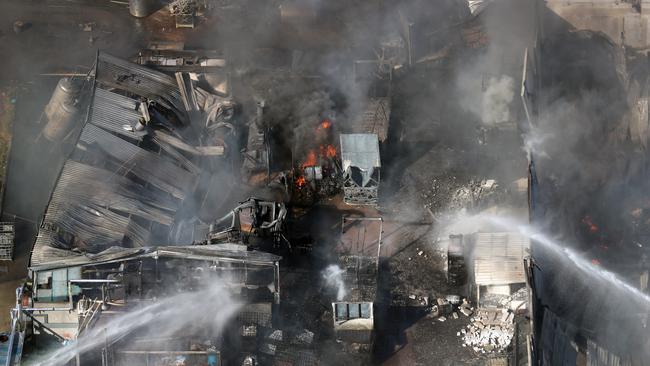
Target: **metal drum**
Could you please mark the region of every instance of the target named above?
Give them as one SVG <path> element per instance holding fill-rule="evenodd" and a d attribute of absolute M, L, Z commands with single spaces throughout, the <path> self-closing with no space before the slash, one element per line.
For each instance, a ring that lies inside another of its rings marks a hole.
<path fill-rule="evenodd" d="M 67 78 L 63 78 L 59 82 L 50 100 L 45 109 L 45 117 L 47 122 L 43 130 L 43 135 L 47 140 L 54 141 L 60 141 L 73 129 L 78 113 L 78 108 L 76 105 L 76 99 L 80 89 L 80 85 Z"/>
<path fill-rule="evenodd" d="M 131 15 L 135 17 L 140 18 L 146 17 L 158 10 L 160 4 L 159 4 L 158 0 L 129 0 L 129 10 Z"/>

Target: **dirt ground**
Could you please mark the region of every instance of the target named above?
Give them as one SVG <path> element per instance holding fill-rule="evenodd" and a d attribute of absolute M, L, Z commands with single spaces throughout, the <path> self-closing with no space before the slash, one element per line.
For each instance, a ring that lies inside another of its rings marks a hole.
<path fill-rule="evenodd" d="M 0 296 L 0 329 L 4 331 L 11 329 L 11 325 L 10 310 L 14 308 L 16 299 L 15 294 L 16 289 L 21 286 L 25 279 L 18 279 L 16 280 L 12 280 L 0 282 L 0 292 L 3 296 Z M 13 299 L 11 294 L 14 294 Z"/>

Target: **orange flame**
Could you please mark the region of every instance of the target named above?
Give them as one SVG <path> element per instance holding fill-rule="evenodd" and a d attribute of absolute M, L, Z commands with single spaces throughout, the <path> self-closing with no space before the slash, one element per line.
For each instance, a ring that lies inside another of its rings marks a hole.
<path fill-rule="evenodd" d="M 594 224 L 590 216 L 588 215 L 582 219 L 582 223 L 586 225 L 591 233 L 594 233 L 598 231 L 598 227 Z"/>
<path fill-rule="evenodd" d="M 321 146 L 321 155 L 327 157 L 327 158 L 331 158 L 336 157 L 337 153 L 336 148 L 332 145 L 328 145 L 324 146 Z"/>
<path fill-rule="evenodd" d="M 316 166 L 317 164 L 317 156 L 315 151 L 312 150 L 308 152 L 306 159 L 302 164 L 301 166 L 303 169 L 309 167 Z"/>
<path fill-rule="evenodd" d="M 301 187 L 305 185 L 306 184 L 306 180 L 304 176 L 299 176 L 296 180 L 296 185 L 299 187 Z"/>
<path fill-rule="evenodd" d="M 332 122 L 327 119 L 326 119 L 322 121 L 317 128 L 317 130 L 325 130 L 330 128 L 332 124 Z"/>

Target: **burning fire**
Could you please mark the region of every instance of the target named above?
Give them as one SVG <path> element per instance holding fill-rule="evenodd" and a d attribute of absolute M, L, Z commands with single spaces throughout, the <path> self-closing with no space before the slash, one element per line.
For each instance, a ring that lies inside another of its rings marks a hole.
<path fill-rule="evenodd" d="M 315 151 L 311 150 L 312 151 L 309 151 L 305 160 L 301 165 L 302 168 L 312 167 L 317 165 L 318 163 L 317 159 L 317 155 Z"/>
<path fill-rule="evenodd" d="M 314 148 L 308 151 L 304 159 L 300 165 L 300 168 L 304 171 L 306 168 L 315 167 L 322 164 L 321 159 L 331 159 L 337 157 L 337 150 L 335 146 L 331 144 L 321 144 L 318 148 Z M 325 119 L 316 127 L 316 132 L 326 131 L 332 127 L 332 121 Z M 306 185 L 306 177 L 301 175 L 295 180 L 297 187 L 302 187 Z M 323 139 L 325 141 L 330 134 L 322 133 L 316 136 L 316 143 L 322 143 Z"/>
<path fill-rule="evenodd" d="M 318 155 L 315 150 L 310 150 L 307 155 L 304 161 L 301 165 L 302 169 L 319 165 L 318 159 L 319 155 L 323 158 L 333 158 L 337 156 L 337 150 L 333 145 L 329 144 L 320 146 Z"/>
<path fill-rule="evenodd" d="M 306 180 L 304 176 L 299 176 L 296 180 L 296 185 L 299 187 L 301 187 L 305 185 L 306 184 Z"/>
<path fill-rule="evenodd" d="M 592 218 L 588 215 L 581 220 L 582 223 L 586 225 L 591 233 L 596 233 L 598 230 L 598 226 L 597 226 L 593 223 Z"/>
<path fill-rule="evenodd" d="M 329 129 L 332 125 L 332 122 L 327 119 L 326 119 L 322 121 L 317 128 L 317 131 Z"/>
<path fill-rule="evenodd" d="M 331 145 L 327 144 L 329 145 L 319 147 L 321 148 L 321 155 L 327 157 L 327 158 L 331 158 L 336 157 L 337 154 L 336 149 L 333 145 Z"/>

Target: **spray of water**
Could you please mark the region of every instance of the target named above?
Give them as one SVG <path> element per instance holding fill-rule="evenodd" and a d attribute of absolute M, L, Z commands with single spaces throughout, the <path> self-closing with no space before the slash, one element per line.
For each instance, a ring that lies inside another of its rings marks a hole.
<path fill-rule="evenodd" d="M 154 325 L 155 333 L 150 336 L 157 337 L 171 336 L 193 324 L 198 324 L 202 327 L 211 329 L 212 334 L 218 335 L 227 323 L 237 312 L 241 308 L 241 303 L 235 300 L 224 286 L 226 281 L 216 279 L 200 291 L 180 293 L 163 299 L 112 318 L 100 326 L 96 326 L 85 333 L 76 341 L 47 355 L 34 365 L 42 366 L 65 365 L 77 355 L 98 349 L 112 343 L 133 332 Z"/>
<path fill-rule="evenodd" d="M 638 289 L 630 285 L 621 279 L 614 273 L 593 264 L 588 260 L 571 249 L 564 246 L 547 235 L 529 225 L 522 225 L 511 219 L 500 217 L 488 217 L 489 221 L 507 230 L 514 230 L 531 239 L 537 244 L 554 253 L 557 259 L 568 262 L 587 276 L 592 279 L 603 285 L 610 285 L 611 287 L 625 292 L 634 299 L 645 304 L 650 304 L 650 296 L 642 292 Z"/>
<path fill-rule="evenodd" d="M 323 278 L 325 281 L 326 286 L 336 289 L 337 293 L 337 301 L 342 301 L 345 296 L 347 292 L 343 279 L 343 275 L 345 271 L 337 265 L 330 265 L 326 267 L 322 274 Z"/>

